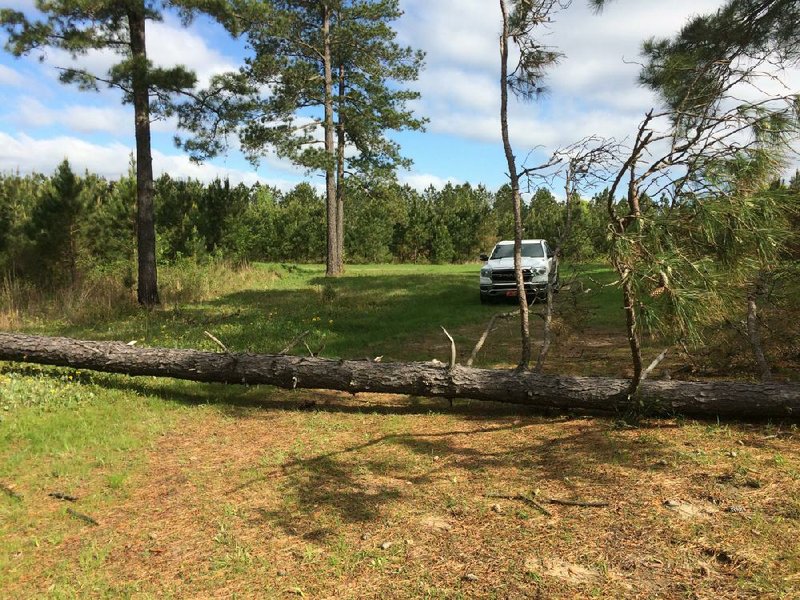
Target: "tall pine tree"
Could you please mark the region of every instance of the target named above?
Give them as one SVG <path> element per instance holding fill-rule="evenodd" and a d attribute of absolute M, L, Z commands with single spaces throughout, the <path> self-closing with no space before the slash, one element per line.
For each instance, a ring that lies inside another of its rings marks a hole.
<path fill-rule="evenodd" d="M 0 9 L 0 24 L 8 34 L 7 49 L 17 57 L 48 48 L 62 49 L 76 59 L 92 51 L 111 51 L 119 56 L 119 61 L 103 73 L 92 72 L 75 64 L 59 65 L 61 82 L 79 85 L 80 89 L 97 91 L 102 85 L 120 90 L 124 103 L 133 105 L 136 149 L 138 281 L 138 300 L 141 305 L 151 306 L 159 303 L 156 263 L 156 244 L 154 210 L 154 194 L 150 123 L 152 118 L 171 114 L 175 108 L 173 101 L 175 93 L 185 92 L 195 85 L 195 76 L 182 65 L 167 69 L 154 67 L 146 53 L 146 25 L 148 21 L 161 20 L 164 10 L 177 9 L 185 20 L 191 16 L 191 11 L 201 8 L 211 11 L 222 5 L 217 1 L 121 0 L 37 0 L 36 6 L 43 16 L 42 20 L 31 20 L 24 13 L 10 9 Z"/>
<path fill-rule="evenodd" d="M 254 53 L 238 73 L 219 77 L 204 95 L 204 103 L 187 108 L 181 123 L 197 134 L 184 145 L 197 158 L 204 158 L 223 150 L 222 134 L 235 133 L 253 160 L 272 151 L 311 171 L 323 171 L 326 178 L 327 276 L 339 275 L 343 270 L 345 174 L 354 173 L 371 178 L 392 174 L 397 167 L 410 164 L 400 155 L 399 146 L 385 136 L 388 131 L 423 128 L 423 120 L 415 117 L 406 104 L 419 96 L 401 85 L 416 80 L 423 61 L 422 53 L 398 44 L 391 23 L 401 16 L 397 0 L 241 0 L 237 12 L 245 16 L 238 22 Z"/>

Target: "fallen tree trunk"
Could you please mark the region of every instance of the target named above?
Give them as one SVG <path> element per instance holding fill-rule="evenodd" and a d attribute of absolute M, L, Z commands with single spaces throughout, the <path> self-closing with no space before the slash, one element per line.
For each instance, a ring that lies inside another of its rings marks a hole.
<path fill-rule="evenodd" d="M 198 381 L 240 384 L 266 384 L 286 388 L 328 389 L 349 392 L 372 392 L 448 398 L 461 398 L 518 404 L 553 409 L 611 412 L 628 408 L 623 399 L 629 383 L 622 379 L 549 375 L 526 371 L 480 369 L 429 363 L 384 363 L 279 355 L 220 353 L 193 350 L 137 347 L 120 342 L 100 342 L 19 334 L 0 333 L 0 360 L 62 366 L 136 376 L 156 376 Z M 782 418 L 800 415 L 800 385 L 775 383 L 654 381 L 642 382 L 638 401 L 643 401 L 658 412 L 690 415 Z"/>

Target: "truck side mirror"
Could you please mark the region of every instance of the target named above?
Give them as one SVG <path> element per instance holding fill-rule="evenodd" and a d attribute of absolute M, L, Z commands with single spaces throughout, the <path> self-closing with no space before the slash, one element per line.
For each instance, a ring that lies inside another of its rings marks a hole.
<path fill-rule="evenodd" d="M 487 254 L 483 253 L 479 255 L 480 260 L 483 261 L 487 261 L 489 260 L 489 256 Z"/>

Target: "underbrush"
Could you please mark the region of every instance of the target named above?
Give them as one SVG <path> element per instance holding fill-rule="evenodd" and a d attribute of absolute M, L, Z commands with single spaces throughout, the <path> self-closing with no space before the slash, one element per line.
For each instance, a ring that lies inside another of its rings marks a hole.
<path fill-rule="evenodd" d="M 119 264 L 85 271 L 72 283 L 56 287 L 50 287 L 7 275 L 0 281 L 0 330 L 11 330 L 44 323 L 67 323 L 80 326 L 115 320 L 129 315 L 139 310 L 136 297 L 136 286 L 132 274 L 133 265 Z M 160 299 L 163 306 L 174 306 L 201 301 L 257 284 L 272 281 L 276 276 L 273 272 L 248 265 L 235 265 L 226 261 L 202 261 L 183 259 L 172 264 L 160 266 L 158 271 Z"/>

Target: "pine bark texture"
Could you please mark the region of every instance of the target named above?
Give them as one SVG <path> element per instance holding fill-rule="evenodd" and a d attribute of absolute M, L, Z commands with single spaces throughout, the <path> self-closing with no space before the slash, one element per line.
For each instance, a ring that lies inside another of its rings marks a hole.
<path fill-rule="evenodd" d="M 461 398 L 526 405 L 546 409 L 598 412 L 625 411 L 629 382 L 623 379 L 546 375 L 529 371 L 479 369 L 457 366 L 453 368 L 431 363 L 381 363 L 294 356 L 222 353 L 182 349 L 142 348 L 118 342 L 100 342 L 0 332 L 0 360 L 34 363 L 140 376 L 155 376 L 197 381 L 239 384 L 265 384 L 286 388 L 328 389 L 353 393 L 362 392 L 405 394 L 430 397 Z M 800 385 L 779 383 L 655 381 L 645 380 L 640 387 L 638 400 L 644 400 L 662 414 L 676 414 L 746 418 L 796 418 L 800 413 Z"/>
<path fill-rule="evenodd" d="M 346 142 L 344 108 L 346 91 L 345 78 L 345 66 L 340 64 L 338 77 L 337 139 L 336 143 L 337 163 L 336 190 L 336 239 L 338 264 L 336 270 L 340 273 L 344 273 L 344 212 L 345 182 L 345 156 Z"/>
<path fill-rule="evenodd" d="M 144 8 L 139 9 L 134 8 L 128 11 L 131 55 L 137 60 L 132 77 L 132 91 L 135 121 L 137 199 L 137 230 L 138 278 L 137 299 L 142 306 L 153 306 L 159 304 L 159 297 L 157 283 L 154 190 L 151 144 L 149 91 L 146 72 L 146 41 Z"/>
<path fill-rule="evenodd" d="M 528 308 L 527 300 L 522 269 L 521 246 L 521 241 L 523 237 L 523 227 L 521 211 L 522 200 L 520 191 L 519 176 L 510 140 L 508 121 L 508 98 L 509 20 L 505 0 L 500 0 L 500 6 L 503 24 L 500 40 L 501 66 L 500 86 L 501 92 L 501 104 L 500 111 L 502 140 L 508 168 L 513 200 L 515 240 L 514 251 L 514 267 L 520 318 L 521 344 L 521 356 L 519 366 L 528 369 L 532 356 Z"/>
<path fill-rule="evenodd" d="M 752 352 L 760 369 L 762 381 L 769 381 L 772 377 L 771 369 L 763 349 L 758 312 L 758 298 L 764 295 L 764 284 L 761 272 L 754 288 L 748 295 L 747 300 L 747 320 L 746 318 L 748 337 Z"/>
<path fill-rule="evenodd" d="M 326 165 L 326 203 L 327 225 L 327 243 L 326 276 L 337 276 L 341 274 L 341 258 L 339 254 L 337 189 L 335 164 L 336 160 L 334 137 L 335 133 L 335 127 L 333 113 L 333 82 L 332 59 L 330 27 L 331 12 L 327 4 L 322 4 L 323 16 L 322 31 L 323 41 L 324 87 L 324 145 L 327 156 Z"/>

